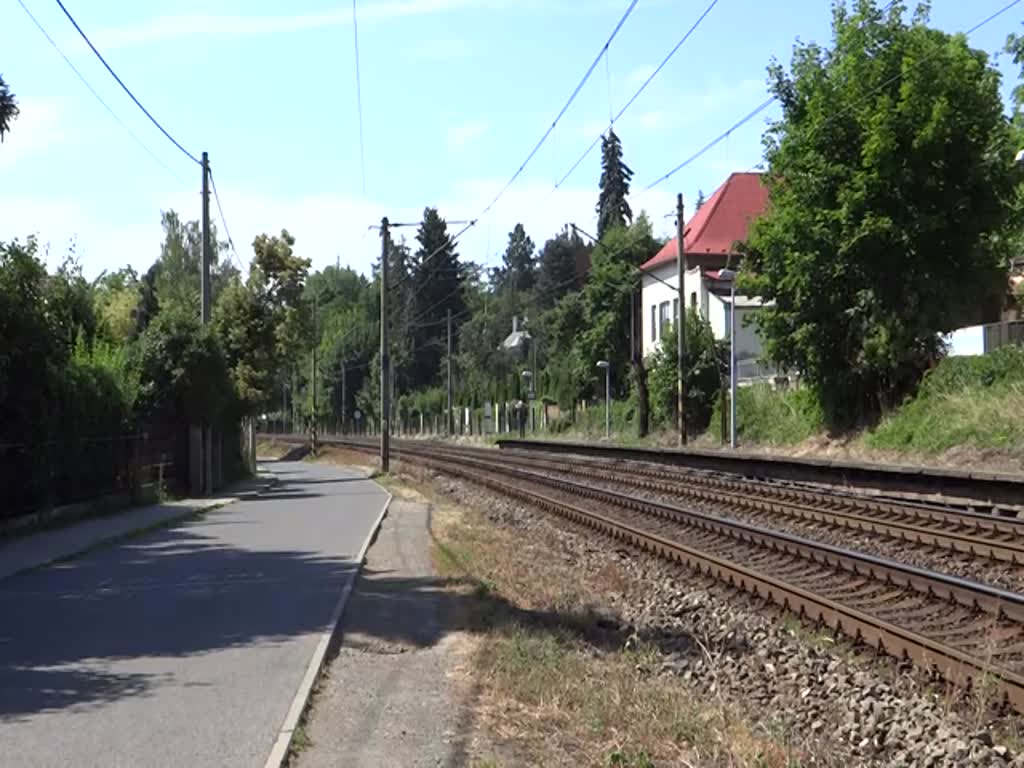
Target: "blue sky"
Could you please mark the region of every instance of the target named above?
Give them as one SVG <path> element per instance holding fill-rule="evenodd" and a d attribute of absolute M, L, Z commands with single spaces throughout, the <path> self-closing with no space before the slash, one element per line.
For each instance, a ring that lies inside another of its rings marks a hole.
<path fill-rule="evenodd" d="M 415 221 L 425 205 L 436 205 L 449 220 L 475 218 L 510 177 L 553 119 L 629 3 L 620 0 L 359 0 L 367 189 L 363 193 L 358 150 L 351 4 L 318 0 L 136 0 L 67 0 L 66 5 L 140 100 L 191 153 L 208 150 L 229 226 L 243 261 L 248 261 L 254 235 L 287 227 L 297 238 L 296 250 L 320 267 L 339 261 L 365 272 L 380 246 L 366 228 L 386 214 L 394 221 Z M 0 240 L 35 233 L 50 246 L 50 263 L 58 261 L 71 239 L 88 276 L 129 263 L 143 271 L 159 254 L 161 209 L 174 208 L 187 218 L 199 218 L 199 170 L 147 122 L 80 40 L 53 0 L 23 1 L 119 117 L 171 170 L 154 161 L 104 110 L 50 46 L 15 0 L 0 2 L 0 70 L 21 101 L 22 113 L 0 150 Z M 821 0 L 791 0 L 781 3 L 722 0 L 617 126 L 638 191 L 722 132 L 765 98 L 765 66 L 773 55 L 787 62 L 795 38 L 828 42 L 831 3 Z M 596 150 L 557 193 L 551 188 L 670 49 L 706 7 L 709 0 L 641 0 L 600 66 L 525 173 L 459 246 L 465 258 L 494 264 L 514 223 L 521 220 L 538 245 L 569 220 L 585 228 L 593 224 L 600 162 Z M 747 170 L 761 160 L 760 137 L 769 112 L 758 117 L 671 180 L 638 198 L 660 234 L 669 234 L 675 193 L 682 190 L 691 204 L 699 187 L 709 195 L 731 170 Z M 949 31 L 965 30 L 1006 4 L 1006 0 L 934 0 L 932 23 Z M 1024 18 L 1024 3 L 972 35 L 973 46 L 995 52 Z M 1005 92 L 1017 75 L 1004 59 Z"/>

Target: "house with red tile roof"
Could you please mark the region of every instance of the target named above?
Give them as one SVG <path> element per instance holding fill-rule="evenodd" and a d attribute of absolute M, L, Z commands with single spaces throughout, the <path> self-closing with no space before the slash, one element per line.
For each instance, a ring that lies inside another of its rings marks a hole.
<path fill-rule="evenodd" d="M 738 172 L 730 175 L 686 224 L 684 231 L 684 252 L 688 269 L 684 278 L 684 294 L 688 306 L 695 306 L 710 323 L 716 338 L 728 338 L 730 294 L 728 282 L 720 279 L 718 272 L 724 268 L 738 268 L 740 256 L 736 250 L 736 244 L 747 239 L 751 222 L 767 210 L 768 192 L 760 173 Z M 654 352 L 660 342 L 664 330 L 678 319 L 677 278 L 678 239 L 674 238 L 642 266 L 643 338 L 645 356 Z M 737 296 L 737 353 L 742 369 L 755 370 L 762 347 L 754 328 L 743 322 L 742 317 L 762 306 L 759 298 Z"/>

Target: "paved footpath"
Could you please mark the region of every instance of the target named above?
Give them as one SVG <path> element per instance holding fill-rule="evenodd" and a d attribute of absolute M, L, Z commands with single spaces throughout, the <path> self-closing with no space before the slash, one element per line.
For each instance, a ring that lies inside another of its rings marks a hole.
<path fill-rule="evenodd" d="M 465 743 L 466 713 L 461 711 L 451 676 L 456 664 L 451 632 L 460 619 L 458 601 L 435 575 L 430 556 L 429 510 L 426 504 L 397 499 L 391 505 L 341 622 L 342 634 L 340 649 L 316 698 L 305 729 L 312 743 L 298 755 L 297 768 L 334 768 L 338 766 L 364 766 L 376 768 L 429 768 L 466 765 Z"/>
<path fill-rule="evenodd" d="M 386 504 L 387 492 L 358 473 L 327 465 L 296 462 L 264 465 L 281 480 L 274 488 L 193 520 L 83 555 L 76 559 L 0 581 L 0 766 L 120 766 L 261 767 L 269 754 L 323 632 L 327 630 L 341 594 L 356 574 L 355 556 Z"/>

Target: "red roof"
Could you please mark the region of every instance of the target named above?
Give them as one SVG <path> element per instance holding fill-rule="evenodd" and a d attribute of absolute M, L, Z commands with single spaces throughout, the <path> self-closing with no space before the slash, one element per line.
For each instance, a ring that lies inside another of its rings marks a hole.
<path fill-rule="evenodd" d="M 688 256 L 699 257 L 703 255 L 725 256 L 732 255 L 735 242 L 746 240 L 750 222 L 766 210 L 768 202 L 768 189 L 762 182 L 762 174 L 754 172 L 732 173 L 688 222 L 684 253 Z M 673 238 L 656 255 L 641 266 L 644 271 L 677 260 L 677 238 Z"/>

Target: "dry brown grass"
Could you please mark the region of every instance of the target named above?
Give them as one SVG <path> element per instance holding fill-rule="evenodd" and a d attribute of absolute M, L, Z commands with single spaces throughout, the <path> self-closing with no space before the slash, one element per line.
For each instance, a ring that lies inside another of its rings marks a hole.
<path fill-rule="evenodd" d="M 288 444 L 280 441 L 272 437 L 261 437 L 256 440 L 256 450 L 257 456 L 261 459 L 279 459 L 293 449 L 294 445 Z"/>
<path fill-rule="evenodd" d="M 369 454 L 361 452 L 330 445 L 321 445 L 318 450 L 317 460 L 353 468 L 363 472 L 368 477 L 375 475 L 378 470 L 374 460 Z"/>
<path fill-rule="evenodd" d="M 734 705 L 695 694 L 679 677 L 658 672 L 662 660 L 658 650 L 629 643 L 599 646 L 587 640 L 595 618 L 593 610 L 609 592 L 624 592 L 630 577 L 612 563 L 586 575 L 560 551 L 556 542 L 528 530 L 498 526 L 471 509 L 457 507 L 434 495 L 427 485 L 427 498 L 433 505 L 434 554 L 438 572 L 467 597 L 459 624 L 472 630 L 456 645 L 462 657 L 458 676 L 475 718 L 473 744 L 484 745 L 472 765 L 492 767 L 517 765 L 570 766 L 726 766 L 768 768 L 801 766 L 800 758 L 777 739 L 743 719 Z M 424 499 L 418 492 L 392 479 L 387 484 L 396 495 Z"/>

